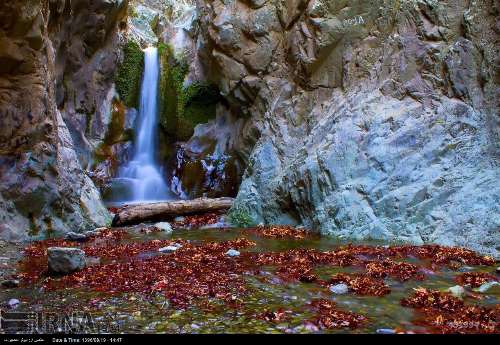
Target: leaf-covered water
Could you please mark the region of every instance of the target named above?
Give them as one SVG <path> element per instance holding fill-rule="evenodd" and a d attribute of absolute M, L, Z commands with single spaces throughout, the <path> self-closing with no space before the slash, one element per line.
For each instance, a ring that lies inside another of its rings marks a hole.
<path fill-rule="evenodd" d="M 49 278 L 44 272 L 44 256 L 23 261 L 19 267 L 21 276 L 37 277 L 20 288 L 2 291 L 2 300 L 17 298 L 22 302 L 16 311 L 32 311 L 47 315 L 69 315 L 73 313 L 91 315 L 93 328 L 73 322 L 75 331 L 101 332 L 150 333 L 164 332 L 171 333 L 301 333 L 320 332 L 330 333 L 347 332 L 358 333 L 375 332 L 379 329 L 392 329 L 402 332 L 440 332 L 439 328 L 420 322 L 425 315 L 421 310 L 402 306 L 400 301 L 412 295 L 415 288 L 423 287 L 432 290 L 444 290 L 457 284 L 456 277 L 465 272 L 488 272 L 494 276 L 496 266 L 472 266 L 464 264 L 442 265 L 437 266 L 428 260 L 410 256 L 397 260 L 415 264 L 423 270 L 423 279 L 409 279 L 404 282 L 391 276 L 382 279 L 391 292 L 380 297 L 358 295 L 352 291 L 343 295 L 335 295 L 324 285 L 316 282 L 326 281 L 337 273 L 366 274 L 365 269 L 358 265 L 314 265 L 312 273 L 317 281 L 288 280 L 278 273 L 276 265 L 260 265 L 258 271 L 244 270 L 239 274 L 229 273 L 236 279 L 242 278 L 247 292 L 223 298 L 199 298 L 186 305 L 174 305 L 162 289 L 150 291 L 111 292 L 114 287 L 96 291 L 94 284 L 92 288 L 68 284 L 56 289 L 47 288 L 47 282 L 56 283 L 64 278 Z M 239 249 L 243 258 L 248 252 L 273 253 L 297 249 L 311 249 L 321 252 L 336 250 L 344 244 L 334 239 L 311 235 L 300 238 L 267 238 L 247 229 L 217 229 L 177 230 L 171 235 L 160 232 L 143 232 L 139 226 L 125 229 L 126 233 L 113 239 L 113 246 L 130 245 L 140 248 L 149 248 L 149 242 L 157 240 L 166 241 L 181 240 L 188 246 L 196 246 L 211 242 L 233 241 L 237 239 L 246 238 L 257 245 Z M 357 328 L 346 327 L 332 328 L 317 327 L 317 312 L 310 302 L 323 299 L 335 302 L 335 308 L 343 312 L 351 312 L 362 316 L 367 319 Z M 482 294 L 468 288 L 465 303 L 494 308 L 498 311 L 499 288 L 493 288 Z M 160 254 L 156 248 L 143 251 L 137 249 L 135 257 L 118 257 L 116 253 L 103 257 L 95 267 L 97 272 L 106 265 L 134 260 L 149 259 L 170 254 Z M 58 331 L 47 324 L 42 322 L 41 331 Z M 373 246 L 383 246 L 384 243 L 362 243 Z M 160 282 L 162 277 L 152 277 Z"/>

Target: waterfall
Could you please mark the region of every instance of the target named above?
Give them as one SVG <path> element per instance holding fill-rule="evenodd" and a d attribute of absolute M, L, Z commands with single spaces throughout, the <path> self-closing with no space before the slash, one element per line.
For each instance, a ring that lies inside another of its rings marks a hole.
<path fill-rule="evenodd" d="M 156 160 L 157 138 L 157 115 L 158 111 L 157 106 L 159 70 L 159 65 L 157 48 L 151 47 L 145 49 L 144 74 L 141 89 L 139 115 L 137 122 L 138 126 L 136 133 L 134 152 L 132 160 L 125 166 L 120 169 L 119 174 L 119 178 L 126 182 L 128 191 L 127 196 L 130 200 L 122 200 L 127 202 L 152 201 L 171 199 L 174 197 L 168 189 Z"/>

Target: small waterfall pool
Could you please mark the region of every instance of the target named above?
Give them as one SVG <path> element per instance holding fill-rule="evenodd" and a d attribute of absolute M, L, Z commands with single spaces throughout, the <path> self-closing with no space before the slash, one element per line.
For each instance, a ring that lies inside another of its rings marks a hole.
<path fill-rule="evenodd" d="M 130 203 L 176 199 L 175 195 L 168 189 L 162 169 L 156 159 L 158 135 L 158 91 L 159 69 L 158 52 L 156 47 L 150 47 L 144 50 L 145 55 L 144 62 L 144 74 L 141 89 L 139 114 L 135 136 L 135 144 L 132 158 L 125 166 L 121 167 L 115 182 L 120 185 L 120 195 L 113 202 L 124 203 Z"/>

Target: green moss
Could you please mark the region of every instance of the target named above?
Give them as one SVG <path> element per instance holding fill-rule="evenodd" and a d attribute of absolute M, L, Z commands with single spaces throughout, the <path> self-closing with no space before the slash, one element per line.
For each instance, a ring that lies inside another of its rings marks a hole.
<path fill-rule="evenodd" d="M 139 103 L 140 87 L 141 79 L 143 71 L 144 59 L 144 53 L 136 42 L 129 41 L 124 49 L 124 59 L 118 68 L 117 74 L 115 80 L 117 91 L 121 99 L 127 107 L 131 107 L 138 108 Z"/>
<path fill-rule="evenodd" d="M 255 225 L 255 222 L 251 216 L 249 210 L 242 206 L 235 206 L 230 209 L 230 210 L 228 214 L 228 219 L 230 223 L 234 226 L 239 227 L 249 227 Z"/>
<path fill-rule="evenodd" d="M 205 82 L 195 82 L 187 86 L 184 85 L 185 78 L 189 72 L 189 67 L 184 56 L 175 56 L 172 47 L 164 44 L 159 44 L 158 51 L 160 58 L 161 69 L 160 86 L 160 114 L 161 124 L 169 137 L 173 141 L 179 140 L 183 141 L 188 139 L 192 136 L 195 125 L 207 122 L 215 117 L 216 103 L 220 101 L 219 90 L 215 85 Z"/>
<path fill-rule="evenodd" d="M 125 130 L 125 122 L 126 112 L 125 105 L 121 102 L 113 99 L 111 118 L 111 120 L 109 124 L 103 141 L 97 148 L 94 153 L 94 165 L 109 159 L 112 164 L 117 164 L 116 159 L 113 155 L 113 151 L 112 146 L 116 144 L 132 140 L 133 134 L 131 130 Z"/>

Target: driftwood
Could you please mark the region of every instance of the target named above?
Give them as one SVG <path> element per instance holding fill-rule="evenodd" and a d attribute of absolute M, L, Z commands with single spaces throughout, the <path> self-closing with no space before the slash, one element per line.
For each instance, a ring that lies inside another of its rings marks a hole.
<path fill-rule="evenodd" d="M 119 210 L 116 214 L 113 220 L 112 226 L 120 226 L 137 224 L 148 221 L 158 221 L 165 220 L 172 217 L 190 214 L 208 212 L 228 209 L 232 206 L 234 199 L 226 196 L 221 198 L 201 198 L 190 200 L 182 200 L 132 205 L 127 206 Z"/>

